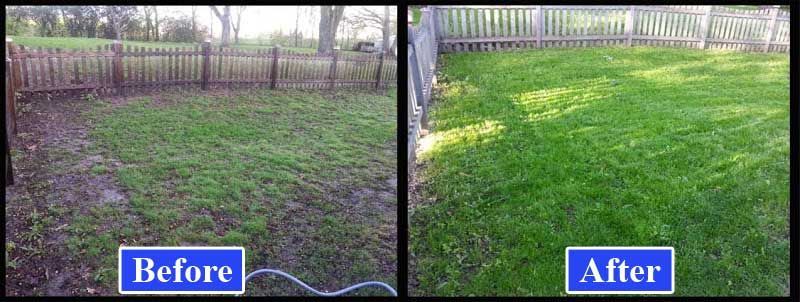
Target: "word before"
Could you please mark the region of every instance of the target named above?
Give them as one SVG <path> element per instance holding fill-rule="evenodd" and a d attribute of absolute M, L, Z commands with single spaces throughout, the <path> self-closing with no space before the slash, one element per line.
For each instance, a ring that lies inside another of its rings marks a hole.
<path fill-rule="evenodd" d="M 586 278 L 592 278 L 594 282 L 615 282 L 615 269 L 619 270 L 619 282 L 628 282 L 626 271 L 629 267 L 625 260 L 621 260 L 618 258 L 611 258 L 606 266 L 608 279 L 604 279 L 597 267 L 593 257 L 591 258 L 583 276 L 579 282 L 588 282 Z M 630 280 L 634 282 L 642 282 L 644 279 L 640 277 L 644 275 L 646 270 L 647 277 L 645 282 L 654 283 L 654 272 L 661 270 L 661 266 L 657 265 L 653 266 L 650 265 L 646 266 L 633 266 L 629 272 Z"/>
<path fill-rule="evenodd" d="M 178 258 L 172 268 L 174 271 L 174 280 L 170 277 L 173 273 L 169 266 L 160 266 L 155 274 L 152 269 L 154 265 L 153 259 L 148 258 L 133 258 L 136 264 L 135 269 L 136 273 L 136 277 L 133 282 L 151 282 L 155 277 L 161 282 L 183 282 L 181 273 L 183 266 L 187 262 L 186 258 Z M 229 266 L 223 266 L 219 268 L 216 266 L 206 266 L 203 266 L 202 275 L 200 267 L 194 266 L 188 266 L 184 272 L 186 281 L 191 282 L 198 282 L 202 276 L 203 282 L 212 283 L 212 272 L 217 272 L 217 280 L 224 282 L 230 282 L 231 278 L 224 277 L 232 275 L 232 268 Z M 142 277 L 143 272 L 147 274 L 147 278 L 143 280 Z M 142 262 L 146 262 L 146 267 L 142 267 Z"/>
<path fill-rule="evenodd" d="M 118 285 L 120 294 L 244 294 L 245 266 L 245 253 L 243 247 L 134 247 L 120 246 L 119 251 Z"/>

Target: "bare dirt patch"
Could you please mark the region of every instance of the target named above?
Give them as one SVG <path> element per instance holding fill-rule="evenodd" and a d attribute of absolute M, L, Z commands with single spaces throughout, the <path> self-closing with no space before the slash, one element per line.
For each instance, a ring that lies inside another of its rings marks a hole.
<path fill-rule="evenodd" d="M 8 259 L 15 264 L 6 269 L 6 295 L 68 295 L 111 294 L 115 292 L 102 293 L 102 287 L 96 285 L 91 267 L 81 262 L 67 250 L 64 240 L 69 237 L 68 231 L 75 215 L 88 213 L 92 207 L 110 203 L 123 210 L 127 209 L 127 195 L 112 176 L 112 172 L 120 164 L 116 161 L 93 152 L 88 134 L 91 124 L 80 114 L 91 110 L 92 103 L 79 99 L 65 100 L 40 100 L 20 101 L 21 115 L 18 119 L 18 134 L 13 145 L 14 151 L 15 185 L 6 188 L 6 244 L 14 246 L 8 250 Z M 104 166 L 103 170 L 92 172 L 94 166 Z M 111 226 L 97 226 L 99 231 Z"/>

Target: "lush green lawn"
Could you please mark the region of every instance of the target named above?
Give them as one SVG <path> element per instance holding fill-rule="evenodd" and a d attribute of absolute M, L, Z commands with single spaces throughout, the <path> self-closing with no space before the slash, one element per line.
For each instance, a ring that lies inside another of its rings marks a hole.
<path fill-rule="evenodd" d="M 420 145 L 422 203 L 411 211 L 411 250 L 416 259 L 417 295 L 564 295 L 564 251 L 567 246 L 674 246 L 676 253 L 676 295 L 788 295 L 789 281 L 789 75 L 787 54 L 753 54 L 641 47 L 625 48 L 553 49 L 506 53 L 462 53 L 442 56 L 441 93 L 431 112 L 432 131 Z"/>
<path fill-rule="evenodd" d="M 79 215 L 69 227 L 68 247 L 91 265 L 98 265 L 99 278 L 112 287 L 116 283 L 116 248 L 123 239 L 131 245 L 209 245 L 244 246 L 247 251 L 247 269 L 278 268 L 296 275 L 313 286 L 332 290 L 366 280 L 380 280 L 394 285 L 396 259 L 395 242 L 387 242 L 395 228 L 396 199 L 392 193 L 382 200 L 361 192 L 379 192 L 394 188 L 389 184 L 396 174 L 396 93 L 392 91 L 387 95 L 345 92 L 330 96 L 315 92 L 289 91 L 259 91 L 231 96 L 184 97 L 163 95 L 157 99 L 141 98 L 123 106 L 112 106 L 103 100 L 89 116 L 96 126 L 90 136 L 97 141 L 95 148 L 106 158 L 117 159 L 122 165 L 99 164 L 91 169 L 92 173 L 112 173 L 128 192 L 131 216 L 118 206 L 98 206 L 88 215 Z M 279 279 L 263 278 L 247 285 L 249 295 L 308 294 L 295 286 Z M 108 225 L 118 226 L 100 234 L 94 231 Z M 360 293 L 384 294 L 379 291 L 366 290 Z"/>
<path fill-rule="evenodd" d="M 95 49 L 99 46 L 103 47 L 106 45 L 112 44 L 114 40 L 109 39 L 89 38 L 61 37 L 37 37 L 15 36 L 10 36 L 16 45 L 24 45 L 25 47 L 44 48 L 79 49 Z M 122 45 L 128 45 L 140 47 L 165 48 L 183 47 L 192 48 L 201 44 L 197 43 L 152 42 L 135 41 L 124 40 Z M 240 44 L 238 45 L 230 45 L 234 48 L 249 50 L 266 49 L 271 49 L 273 46 L 265 46 L 254 44 Z M 309 48 L 283 47 L 281 48 L 303 53 L 314 53 L 317 49 Z M 352 53 L 361 53 L 347 50 L 342 50 L 343 52 Z M 219 46 L 216 42 L 213 46 Z"/>

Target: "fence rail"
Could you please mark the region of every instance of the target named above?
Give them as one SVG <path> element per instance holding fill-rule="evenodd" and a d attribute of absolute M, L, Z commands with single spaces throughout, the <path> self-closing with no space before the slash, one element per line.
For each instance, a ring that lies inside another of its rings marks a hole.
<path fill-rule="evenodd" d="M 326 55 L 299 53 L 277 48 L 252 51 L 222 48 L 212 48 L 208 42 L 192 48 L 157 48 L 124 46 L 120 42 L 90 50 L 34 49 L 16 45 L 7 38 L 7 55 L 12 61 L 15 89 L 24 97 L 47 94 L 51 96 L 68 95 L 89 90 L 102 95 L 128 94 L 140 91 L 151 91 L 169 87 L 198 88 L 202 89 L 251 87 L 329 89 L 348 87 L 357 88 L 384 88 L 396 85 L 396 58 L 380 54 L 355 54 L 337 53 Z"/>
<path fill-rule="evenodd" d="M 433 16 L 441 52 L 488 51 L 527 48 L 560 47 L 583 47 L 613 45 L 651 45 L 708 49 L 729 49 L 746 51 L 789 52 L 789 13 L 775 8 L 753 10 L 735 9 L 718 6 L 499 6 L 470 6 L 433 6 Z"/>

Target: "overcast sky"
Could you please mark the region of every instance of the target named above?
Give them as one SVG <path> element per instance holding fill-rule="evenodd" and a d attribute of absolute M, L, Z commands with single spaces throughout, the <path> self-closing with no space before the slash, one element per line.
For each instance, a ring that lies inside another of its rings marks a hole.
<path fill-rule="evenodd" d="M 314 22 L 309 21 L 307 8 L 295 6 L 247 6 L 242 18 L 240 37 L 249 38 L 254 38 L 260 33 L 270 33 L 281 28 L 285 34 L 294 31 L 296 14 L 301 9 L 300 29 L 305 37 L 310 37 L 312 27 L 314 27 L 315 37 L 318 37 L 319 10 L 316 6 Z M 221 31 L 221 25 L 209 6 L 197 6 L 197 22 L 208 27 L 213 19 L 213 36 L 219 38 Z M 191 17 L 192 6 L 159 6 L 159 15 L 184 14 Z M 344 15 L 348 16 L 364 8 L 383 14 L 383 6 L 346 6 Z M 380 36 L 380 30 L 367 28 L 362 31 L 360 39 L 366 37 L 370 34 Z M 396 7 L 391 6 L 392 14 L 396 16 Z M 234 15 L 237 9 L 232 6 L 230 14 Z M 223 6 L 217 6 L 221 13 Z"/>

